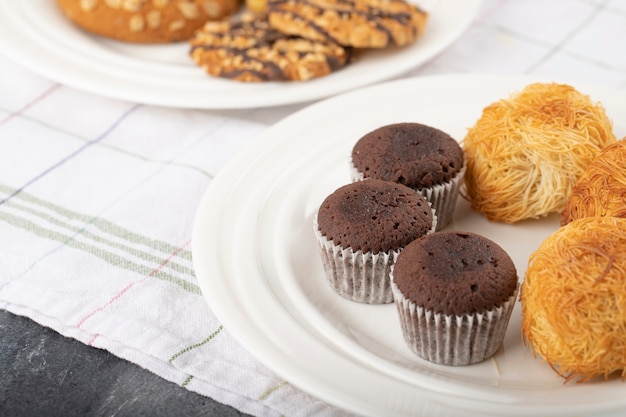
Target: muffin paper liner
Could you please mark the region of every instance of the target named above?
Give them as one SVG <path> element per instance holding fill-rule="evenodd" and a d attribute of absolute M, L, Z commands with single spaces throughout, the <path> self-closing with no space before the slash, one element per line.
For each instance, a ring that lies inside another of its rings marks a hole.
<path fill-rule="evenodd" d="M 425 188 L 418 191 L 430 202 L 436 213 L 438 218 L 437 230 L 441 230 L 451 222 L 453 218 L 459 193 L 460 187 L 462 183 L 466 169 L 464 165 L 457 175 L 448 182 L 440 184 L 430 188 Z"/>
<path fill-rule="evenodd" d="M 416 189 L 421 194 L 429 201 L 437 216 L 437 224 L 436 231 L 441 230 L 449 224 L 453 218 L 460 189 L 466 169 L 466 163 L 457 174 L 457 175 L 448 182 L 436 185 L 430 188 Z M 364 174 L 359 171 L 350 160 L 350 164 L 351 180 L 354 182 L 364 180 Z"/>
<path fill-rule="evenodd" d="M 494 355 L 502 344 L 519 289 L 519 284 L 514 293 L 500 306 L 481 313 L 458 315 L 446 315 L 427 310 L 405 298 L 394 282 L 392 273 L 391 285 L 394 298 L 401 324 L 404 339 L 410 349 L 420 357 L 434 363 L 446 365 L 468 365 L 482 361 Z"/>
<path fill-rule="evenodd" d="M 342 248 L 341 245 L 336 245 L 320 233 L 316 220 L 314 226 L 315 234 L 319 245 L 321 258 L 327 280 L 332 288 L 343 297 L 353 301 L 369 304 L 382 304 L 391 303 L 393 299 L 389 276 L 391 268 L 397 258 L 399 251 L 380 252 L 376 254 L 359 250 L 355 252 L 350 248 Z"/>

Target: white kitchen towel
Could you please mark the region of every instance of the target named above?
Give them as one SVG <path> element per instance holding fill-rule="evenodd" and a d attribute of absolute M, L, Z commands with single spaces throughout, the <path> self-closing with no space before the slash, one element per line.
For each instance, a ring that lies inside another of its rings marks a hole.
<path fill-rule="evenodd" d="M 276 122 L 305 104 L 263 109 L 215 111 L 162 108 L 104 98 L 78 91 L 37 76 L 0 54 L 0 308 L 32 318 L 39 323 L 86 344 L 109 351 L 178 384 L 250 414 L 262 416 L 340 416 L 349 414 L 302 392 L 259 363 L 252 354 L 241 348 L 217 319 L 203 297 L 195 277 L 190 248 L 194 216 L 200 200 L 212 180 L 231 157 Z M 457 72 L 521 73 L 570 78 L 620 89 L 626 88 L 626 6 L 624 1 L 576 0 L 489 0 L 476 21 L 462 37 L 441 55 L 405 76 Z"/>

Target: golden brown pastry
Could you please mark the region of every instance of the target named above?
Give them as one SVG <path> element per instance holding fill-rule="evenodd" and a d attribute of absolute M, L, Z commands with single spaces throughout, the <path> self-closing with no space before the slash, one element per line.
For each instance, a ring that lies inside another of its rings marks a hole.
<path fill-rule="evenodd" d="M 121 41 L 143 43 L 163 43 L 188 40 L 198 28 L 208 21 L 221 19 L 234 13 L 239 8 L 239 0 L 56 0 L 66 16 L 77 25 L 93 33 Z"/>
<path fill-rule="evenodd" d="M 579 92 L 573 86 L 553 83 L 535 83 L 527 86 L 521 91 L 490 105 L 484 109 L 480 118 L 468 132 L 462 143 L 467 163 L 467 170 L 465 176 L 466 196 L 471 202 L 473 208 L 493 221 L 512 223 L 525 219 L 541 217 L 562 210 L 575 182 L 579 179 L 593 158 L 606 146 L 616 141 L 612 128 L 612 124 L 601 104 L 592 102 L 590 97 Z"/>
<path fill-rule="evenodd" d="M 198 30 L 190 42 L 190 55 L 196 64 L 201 67 L 210 75 L 246 82 L 281 81 L 305 81 L 328 75 L 345 67 L 353 57 L 351 49 L 333 43 L 312 41 L 308 39 L 281 33 L 270 27 L 265 14 L 257 13 L 247 13 L 217 22 L 209 22 L 202 29 Z"/>
<path fill-rule="evenodd" d="M 423 34 L 428 20 L 428 14 L 411 2 L 403 0 L 268 0 L 267 7 L 270 25 L 281 32 L 302 37 L 316 41 L 336 43 L 345 46 L 360 48 L 382 48 L 407 45 L 413 42 Z"/>
<path fill-rule="evenodd" d="M 565 225 L 578 218 L 600 216 L 626 217 L 626 138 L 608 146 L 597 155 L 574 186 L 564 208 L 561 212 L 561 225 Z"/>
<path fill-rule="evenodd" d="M 626 377 L 626 250 L 626 219 L 613 217 L 587 217 L 575 220 L 560 229 L 542 243 L 540 247 L 532 254 L 521 290 L 522 318 L 522 333 L 533 351 L 539 354 L 557 373 L 568 381 L 574 379 L 585 381 L 598 376 L 607 377 L 615 372 Z"/>

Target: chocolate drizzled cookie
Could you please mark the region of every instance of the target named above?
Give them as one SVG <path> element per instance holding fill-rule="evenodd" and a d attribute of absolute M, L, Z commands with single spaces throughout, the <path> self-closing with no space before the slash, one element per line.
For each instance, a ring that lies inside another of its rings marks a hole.
<path fill-rule="evenodd" d="M 270 27 L 266 15 L 257 15 L 247 14 L 240 17 L 218 22 L 210 22 L 197 32 L 191 42 L 190 54 L 194 61 L 211 75 L 247 82 L 307 80 L 329 74 L 347 65 L 352 57 L 351 49 L 328 41 L 314 41 L 297 36 L 283 33 Z"/>
<path fill-rule="evenodd" d="M 427 20 L 427 13 L 416 6 L 403 0 L 268 0 L 270 26 L 284 33 L 295 34 L 312 40 L 337 43 L 341 45 L 363 48 L 382 48 L 390 46 L 402 46 L 412 43 L 423 33 Z"/>

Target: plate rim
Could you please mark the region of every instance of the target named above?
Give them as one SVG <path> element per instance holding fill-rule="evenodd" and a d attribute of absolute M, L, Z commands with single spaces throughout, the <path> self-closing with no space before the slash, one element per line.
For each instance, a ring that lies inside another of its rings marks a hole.
<path fill-rule="evenodd" d="M 479 85 L 483 82 L 490 82 L 521 85 L 538 81 L 549 81 L 536 76 L 523 75 L 478 74 L 448 74 L 391 81 L 338 95 L 306 107 L 279 122 L 242 150 L 222 168 L 205 193 L 198 207 L 194 223 L 192 241 L 192 251 L 198 280 L 209 305 L 219 319 L 239 343 L 269 368 L 296 386 L 321 399 L 344 409 L 369 415 L 381 415 L 376 413 L 381 411 L 388 415 L 406 416 L 404 413 L 396 413 L 388 408 L 374 409 L 375 404 L 367 404 L 373 408 L 365 410 L 354 403 L 354 398 L 341 398 L 327 393 L 305 375 L 294 375 L 289 367 L 295 364 L 292 357 L 280 362 L 276 351 L 272 351 L 272 345 L 263 345 L 256 351 L 251 335 L 242 331 L 239 320 L 233 318 L 221 304 L 223 301 L 213 295 L 215 282 L 208 277 L 215 274 L 217 270 L 203 262 L 201 252 L 208 250 L 205 245 L 208 234 L 204 233 L 209 228 L 207 211 L 220 211 L 213 202 L 216 197 L 223 197 L 237 188 L 232 179 L 234 174 L 244 176 L 240 169 L 244 163 L 249 165 L 250 159 L 262 158 L 263 151 L 272 145 L 280 144 L 278 132 L 296 122 L 309 113 L 356 98 L 371 95 L 390 87 L 423 86 L 462 80 L 470 85 Z M 529 406 L 517 413 L 509 409 L 511 415 L 526 415 L 530 412 L 548 415 L 567 415 L 554 410 L 548 414 L 545 409 Z M 427 392 L 429 398 L 424 398 L 432 406 L 447 406 L 435 392 Z M 214 250 L 218 251 L 220 246 L 216 239 L 210 245 L 209 251 Z M 590 412 L 596 414 L 598 408 L 592 407 L 586 410 L 582 407 L 579 412 Z M 615 410 L 608 405 L 599 412 L 608 413 Z M 621 92 L 612 92 L 621 98 L 626 96 Z M 595 86 L 595 90 L 610 90 Z M 216 281 L 221 290 L 223 282 Z M 498 410 L 487 410 L 497 415 Z M 616 405 L 625 405 L 623 401 Z M 317 370 L 309 368 L 313 373 Z M 220 263 L 219 259 L 212 260 Z"/>
<path fill-rule="evenodd" d="M 135 74 L 119 74 L 112 76 L 96 68 L 88 69 L 94 63 L 74 55 L 69 50 L 61 52 L 74 59 L 70 69 L 64 60 L 40 47 L 37 41 L 38 32 L 25 33 L 26 29 L 16 22 L 16 14 L 22 13 L 23 18 L 31 13 L 42 13 L 36 2 L 53 2 L 50 0 L 4 0 L 0 5 L 0 25 L 4 29 L 0 35 L 0 50 L 10 58 L 37 74 L 77 89 L 111 98 L 160 106 L 200 109 L 238 109 L 279 106 L 313 101 L 392 78 L 423 64 L 447 48 L 467 30 L 478 14 L 486 0 L 464 0 L 462 8 L 449 14 L 454 19 L 445 24 L 453 29 L 437 32 L 434 44 L 420 43 L 419 40 L 395 60 L 389 59 L 393 64 L 374 71 L 357 71 L 353 75 L 348 68 L 331 75 L 299 84 L 266 83 L 255 85 L 244 85 L 228 80 L 211 78 L 190 62 L 188 67 L 177 68 L 154 64 L 152 68 L 173 70 L 181 78 L 193 73 L 195 78 L 177 81 L 173 86 L 162 85 L 156 90 L 143 78 L 149 78 L 149 70 L 144 70 Z M 436 0 L 436 6 L 442 7 L 457 0 Z M 101 39 L 84 33 L 84 39 Z M 163 81 L 172 81 L 166 76 L 156 78 Z M 61 36 L 53 28 L 49 28 L 57 36 Z M 41 18 L 35 15 L 28 19 Z M 67 27 L 73 26 L 67 21 Z"/>

